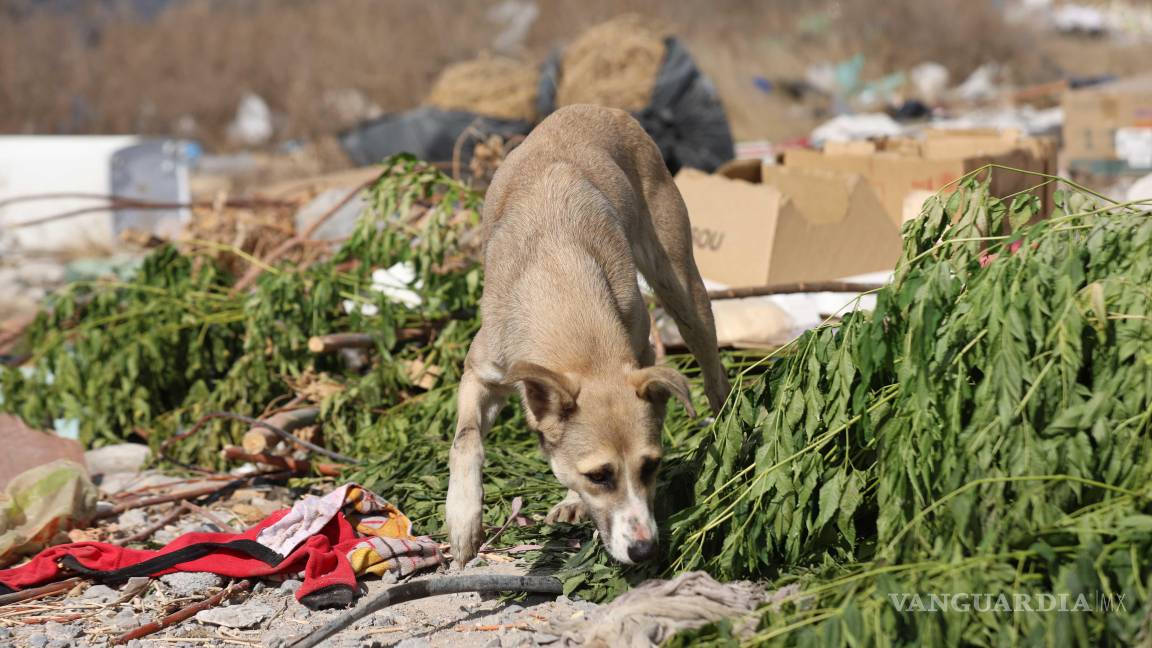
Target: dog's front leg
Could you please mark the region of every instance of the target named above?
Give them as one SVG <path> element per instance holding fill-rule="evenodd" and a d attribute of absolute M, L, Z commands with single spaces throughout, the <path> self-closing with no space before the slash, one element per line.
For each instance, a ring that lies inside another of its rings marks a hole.
<path fill-rule="evenodd" d="M 483 488 L 484 438 L 507 397 L 507 389 L 500 386 L 486 383 L 472 369 L 466 369 L 461 381 L 458 394 L 458 417 L 455 436 L 450 452 L 450 475 L 446 505 L 446 519 L 453 558 L 457 566 L 461 567 L 475 557 L 483 539 L 482 509 L 483 503 Z"/>

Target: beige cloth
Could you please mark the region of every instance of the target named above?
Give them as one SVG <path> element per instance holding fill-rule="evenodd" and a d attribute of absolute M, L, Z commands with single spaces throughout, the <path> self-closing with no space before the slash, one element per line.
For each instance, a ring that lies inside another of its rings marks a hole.
<path fill-rule="evenodd" d="M 562 633 L 565 645 L 644 648 L 660 645 L 679 631 L 696 628 L 726 618 L 736 618 L 735 628 L 738 632 L 754 630 L 757 620 L 756 609 L 764 600 L 764 592 L 756 584 L 745 582 L 719 583 L 705 572 L 697 571 L 683 574 L 671 580 L 653 580 L 647 581 L 595 611 L 588 620 L 558 628 Z"/>
<path fill-rule="evenodd" d="M 28 470 L 18 475 L 9 482 L 4 493 L 0 494 L 0 566 L 9 565 L 25 555 L 34 553 L 49 545 L 69 541 L 64 534 L 71 529 L 86 525 L 96 510 L 97 490 L 88 478 L 84 467 L 72 461 L 61 459 Z"/>

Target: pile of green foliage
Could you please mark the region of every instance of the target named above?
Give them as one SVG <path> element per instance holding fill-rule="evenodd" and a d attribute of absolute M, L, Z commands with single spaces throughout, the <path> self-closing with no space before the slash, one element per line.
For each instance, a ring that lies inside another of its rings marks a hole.
<path fill-rule="evenodd" d="M 1058 191 L 1056 213 L 1038 221 L 1039 200 L 1027 194 L 999 201 L 973 176 L 906 226 L 904 251 L 893 282 L 878 292 L 875 311 L 849 313 L 768 356 L 725 356 L 736 377 L 733 395 L 715 422 L 703 427 L 673 406 L 666 425 L 667 456 L 658 503 L 666 528 L 664 563 L 627 571 L 611 563 L 594 540 L 573 551 L 571 538 L 587 539 L 588 529 L 512 525 L 499 544 L 540 544 L 528 557 L 542 567 L 562 564 L 568 590 L 601 601 L 646 576 L 703 568 L 721 579 L 759 579 L 777 594 L 763 610 L 755 644 L 1074 644 L 1147 640 L 1152 549 L 1152 222 L 1138 210 L 1077 191 Z M 30 372 L 0 369 L 0 405 L 34 422 L 76 417 L 86 442 L 100 444 L 138 435 L 157 446 L 206 412 L 221 409 L 254 416 L 291 393 L 289 383 L 310 372 L 327 372 L 344 386 L 319 402 L 327 446 L 363 460 L 352 477 L 397 502 L 425 532 L 441 527 L 458 373 L 472 333 L 482 277 L 476 263 L 456 258 L 462 239 L 475 231 L 481 197 L 426 165 L 405 157 L 390 160 L 355 233 L 329 260 L 304 267 L 285 264 L 265 271 L 251 291 L 235 293 L 232 278 L 205 254 L 161 248 L 130 282 L 79 284 L 59 294 L 32 329 Z M 486 521 L 501 525 L 519 496 L 526 516 L 540 515 L 563 494 L 511 406 L 491 432 L 486 470 Z M 1104 598 L 1124 608 L 1104 612 L 902 611 L 896 603 L 913 595 L 1087 594 L 1095 607 Z M 345 330 L 378 335 L 372 364 L 365 372 L 350 371 L 335 357 L 308 353 L 307 337 Z M 237 442 L 243 426 L 221 420 L 175 447 L 181 460 L 213 465 L 221 445 Z M 370 289 L 371 270 L 411 263 L 422 304 L 410 308 Z M 410 359 L 437 366 L 444 372 L 431 390 L 414 386 L 401 365 Z M 730 625 L 720 624 L 675 639 L 682 643 L 730 643 Z M 427 342 L 398 342 L 397 329 L 436 322 L 437 333 Z M 373 318 L 343 307 L 346 300 L 378 307 Z M 692 372 L 690 358 L 669 360 Z"/>
<path fill-rule="evenodd" d="M 757 640 L 792 644 L 995 645 L 1080 645 L 1148 640 L 1152 539 L 1152 224 L 1146 213 L 1077 192 L 1057 192 L 1058 207 L 1052 217 L 1032 224 L 1040 203 L 1029 195 L 1002 202 L 987 195 L 987 185 L 972 180 L 953 194 L 929 201 L 921 217 L 906 226 L 904 251 L 892 283 L 878 292 L 875 312 L 851 314 L 838 324 L 810 332 L 769 361 L 765 373 L 744 375 L 719 422 L 699 437 L 687 459 L 695 497 L 672 519 L 670 572 L 704 568 L 718 577 L 768 579 L 780 594 L 765 611 Z M 931 594 L 999 594 L 1031 596 L 1029 607 L 1041 608 L 1040 594 L 1083 596 L 1094 612 L 916 610 L 912 594 L 929 606 Z M 717 627 L 681 639 L 687 641 L 721 640 L 726 629 Z"/>

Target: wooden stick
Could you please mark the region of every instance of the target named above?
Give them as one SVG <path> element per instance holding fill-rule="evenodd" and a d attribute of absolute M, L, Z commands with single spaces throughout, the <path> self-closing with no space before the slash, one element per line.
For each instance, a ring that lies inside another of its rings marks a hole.
<path fill-rule="evenodd" d="M 174 613 L 157 620 L 133 629 L 120 635 L 113 640 L 113 644 L 125 644 L 133 639 L 137 639 L 154 633 L 192 617 L 200 611 L 213 608 L 232 595 L 248 591 L 252 586 L 252 582 L 248 580 L 242 580 L 226 588 L 209 598 L 188 606 Z"/>
<path fill-rule="evenodd" d="M 161 504 L 189 500 L 216 493 L 235 483 L 235 480 L 221 484 L 215 484 L 195 489 L 191 489 L 173 493 L 145 498 L 141 498 L 117 505 L 107 510 L 99 512 L 95 515 L 94 520 L 115 517 L 128 510 Z"/>
<path fill-rule="evenodd" d="M 337 333 L 311 337 L 308 342 L 308 349 L 314 353 L 329 353 L 343 349 L 370 349 L 375 347 L 375 340 L 372 335 L 361 333 Z"/>
<path fill-rule="evenodd" d="M 373 349 L 377 344 L 375 338 L 369 334 L 361 333 L 337 333 L 311 337 L 308 342 L 308 349 L 314 353 L 331 353 L 344 349 Z M 404 327 L 397 329 L 395 337 L 398 342 L 406 342 L 422 340 L 427 338 L 446 322 L 439 321 L 434 323 L 413 327 Z"/>
<path fill-rule="evenodd" d="M 251 462 L 288 470 L 297 475 L 307 475 L 318 474 L 324 476 L 339 476 L 349 467 L 343 464 L 321 463 L 316 463 L 306 460 L 300 460 L 276 455 L 252 453 L 245 452 L 243 448 L 229 445 L 221 451 L 221 455 L 225 460 Z"/>
<path fill-rule="evenodd" d="M 319 408 L 310 407 L 282 411 L 262 420 L 287 432 L 314 424 L 319 417 Z M 280 437 L 270 429 L 259 426 L 253 426 L 244 435 L 242 439 L 242 446 L 247 453 L 257 454 L 265 452 L 276 446 L 280 442 Z"/>
<path fill-rule="evenodd" d="M 68 579 L 33 588 L 26 589 L 8 594 L 0 595 L 0 606 L 36 599 L 67 591 L 71 589 L 82 582 L 82 578 L 74 577 Z"/>
<path fill-rule="evenodd" d="M 708 297 L 714 300 L 733 299 L 780 294 L 788 294 L 812 292 L 831 292 L 862 293 L 877 290 L 886 284 L 844 282 L 840 281 L 824 281 L 822 282 L 801 282 L 753 287 L 708 291 Z"/>

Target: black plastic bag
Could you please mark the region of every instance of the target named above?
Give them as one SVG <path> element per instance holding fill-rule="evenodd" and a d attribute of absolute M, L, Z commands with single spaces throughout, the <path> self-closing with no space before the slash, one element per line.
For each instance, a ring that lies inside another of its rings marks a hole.
<path fill-rule="evenodd" d="M 665 39 L 666 54 L 655 83 L 649 106 L 634 115 L 657 144 L 670 171 L 674 173 L 684 166 L 711 172 L 734 157 L 734 143 L 724 109 L 711 82 L 698 68 L 685 47 L 673 36 Z M 543 66 L 538 88 L 537 109 L 541 119 L 556 110 L 556 91 L 561 72 L 561 52 L 555 51 Z"/>
<path fill-rule="evenodd" d="M 433 107 L 420 107 L 406 112 L 387 115 L 358 125 L 340 133 L 339 141 L 344 152 L 359 166 L 377 164 L 390 155 L 406 152 L 414 154 L 421 159 L 436 162 L 453 161 L 456 144 L 466 129 L 473 128 L 479 136 L 467 139 L 460 149 L 459 164 L 466 169 L 476 142 L 490 135 L 499 135 L 505 138 L 525 135 L 532 129 L 532 123 L 495 119 L 464 111 L 446 111 Z"/>

